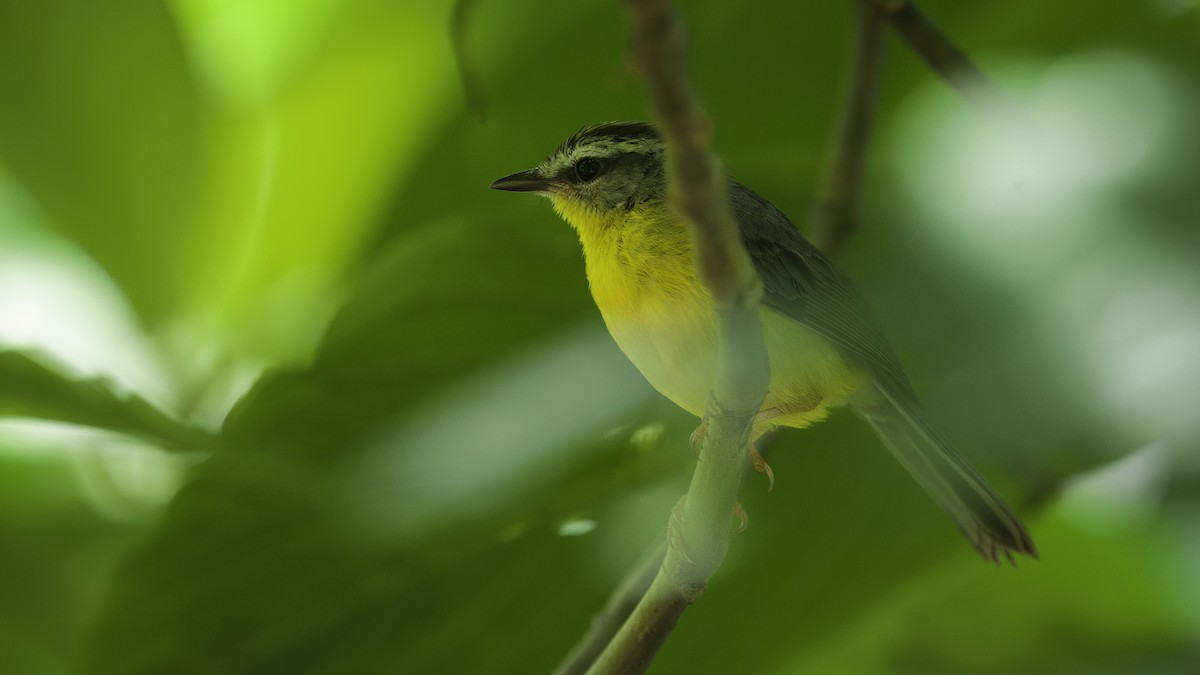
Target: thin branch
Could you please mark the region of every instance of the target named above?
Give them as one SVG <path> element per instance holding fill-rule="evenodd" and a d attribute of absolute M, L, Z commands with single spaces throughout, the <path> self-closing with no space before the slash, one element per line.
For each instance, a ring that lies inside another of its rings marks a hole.
<path fill-rule="evenodd" d="M 920 57 L 967 100 L 986 112 L 1006 111 L 1011 108 L 1007 97 L 991 79 L 986 75 L 910 0 L 869 0 L 874 7 L 888 19 L 893 28 Z"/>
<path fill-rule="evenodd" d="M 645 555 L 640 563 L 628 572 L 609 597 L 603 608 L 593 619 L 588 631 L 554 671 L 552 675 L 583 675 L 622 626 L 651 585 L 666 555 L 666 541 L 656 540 L 655 544 Z M 783 429 L 774 429 L 760 436 L 755 445 L 760 456 L 767 460 Z"/>
<path fill-rule="evenodd" d="M 691 223 L 698 274 L 714 299 L 720 340 L 715 383 L 709 399 L 699 461 L 688 490 L 671 515 L 666 556 L 646 594 L 588 672 L 631 674 L 644 672 L 686 608 L 701 597 L 709 581 L 726 556 L 741 478 L 748 465 L 747 447 L 753 421 L 768 388 L 769 368 L 758 311 L 763 287 L 741 242 L 728 195 L 728 177 L 709 149 L 713 123 L 698 102 L 688 76 L 685 31 L 665 0 L 627 0 L 633 35 L 632 56 L 635 67 L 648 82 L 654 115 L 662 130 L 667 146 L 667 167 L 672 203 Z"/>
<path fill-rule="evenodd" d="M 873 126 L 884 52 L 884 25 L 882 17 L 866 0 L 851 0 L 855 10 L 854 36 L 847 81 L 840 106 L 832 151 L 810 217 L 810 235 L 814 244 L 831 257 L 836 257 L 858 226 L 858 210 L 869 145 Z"/>
<path fill-rule="evenodd" d="M 587 633 L 556 669 L 552 675 L 583 675 L 613 638 L 641 600 L 657 575 L 666 554 L 666 540 L 659 540 L 644 558 L 616 588 L 601 611 L 596 615 Z"/>
<path fill-rule="evenodd" d="M 481 123 L 486 120 L 486 100 L 482 84 L 475 65 L 468 52 L 467 30 L 479 0 L 456 0 L 453 6 L 451 24 L 451 40 L 462 86 L 468 107 Z"/>

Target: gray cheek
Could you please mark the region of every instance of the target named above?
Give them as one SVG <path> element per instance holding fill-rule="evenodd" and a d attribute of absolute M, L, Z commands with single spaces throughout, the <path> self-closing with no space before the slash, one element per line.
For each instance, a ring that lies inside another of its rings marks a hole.
<path fill-rule="evenodd" d="M 610 187 L 606 194 L 607 203 L 606 208 L 611 209 L 615 209 L 619 208 L 627 210 L 632 204 L 636 204 L 639 200 L 638 195 L 638 183 L 623 176 L 616 181 Z"/>
<path fill-rule="evenodd" d="M 615 186 L 596 184 L 587 184 L 577 187 L 578 193 L 583 200 L 593 205 L 600 211 L 605 213 L 612 210 L 624 202 L 616 199 L 614 190 Z"/>

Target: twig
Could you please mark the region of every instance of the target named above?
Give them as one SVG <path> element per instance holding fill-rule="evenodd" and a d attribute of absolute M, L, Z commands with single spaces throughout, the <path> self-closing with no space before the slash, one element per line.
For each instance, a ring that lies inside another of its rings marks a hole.
<path fill-rule="evenodd" d="M 912 0 L 869 0 L 874 7 L 888 19 L 893 28 L 917 54 L 967 100 L 986 112 L 1006 112 L 1012 107 L 1004 93 L 934 24 L 923 13 Z"/>
<path fill-rule="evenodd" d="M 478 0 L 456 0 L 453 7 L 451 25 L 451 40 L 454 50 L 455 59 L 468 109 L 472 111 L 480 122 L 486 121 L 486 100 L 480 78 L 475 65 L 468 52 L 466 35 L 472 16 L 475 11 Z"/>
<path fill-rule="evenodd" d="M 746 449 L 754 417 L 768 389 L 769 369 L 758 311 L 762 285 L 740 240 L 728 195 L 728 179 L 721 165 L 708 148 L 713 126 L 692 90 L 687 70 L 685 31 L 664 0 L 627 0 L 633 35 L 632 57 L 635 67 L 648 82 L 654 115 L 665 137 L 672 204 L 691 222 L 699 277 L 714 298 L 720 341 L 715 381 L 706 412 L 707 423 L 697 467 L 688 490 L 672 512 L 666 557 L 645 595 L 588 672 L 631 674 L 644 672 L 686 608 L 703 594 L 708 582 L 726 556 L 738 490 L 748 462 Z"/>
<path fill-rule="evenodd" d="M 656 541 L 639 564 L 628 572 L 609 597 L 602 610 L 596 614 L 588 631 L 554 671 L 552 675 L 583 675 L 627 619 L 653 581 L 664 559 L 666 552 L 666 541 Z M 774 429 L 760 436 L 755 445 L 759 455 L 765 459 L 769 457 L 771 450 L 778 441 L 783 429 Z"/>
<path fill-rule="evenodd" d="M 553 675 L 583 675 L 616 634 L 646 593 L 662 565 L 666 552 L 666 540 L 659 540 L 644 558 L 616 588 L 601 611 L 596 615 L 588 631 L 583 638 L 554 671 Z"/>
<path fill-rule="evenodd" d="M 841 103 L 832 150 L 821 186 L 815 198 L 810 220 L 810 234 L 814 244 L 831 257 L 836 257 L 858 226 L 858 209 L 868 150 L 873 126 L 884 51 L 883 17 L 865 0 L 852 0 L 855 13 L 854 36 L 847 81 Z"/>

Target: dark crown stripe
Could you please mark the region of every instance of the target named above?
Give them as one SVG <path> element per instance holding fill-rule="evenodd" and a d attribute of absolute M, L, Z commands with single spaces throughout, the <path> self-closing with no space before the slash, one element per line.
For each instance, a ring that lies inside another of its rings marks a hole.
<path fill-rule="evenodd" d="M 573 134 L 559 145 L 554 154 L 569 152 L 582 143 L 588 141 L 602 139 L 617 142 L 628 141 L 638 139 L 659 139 L 659 135 L 655 127 L 650 124 L 642 122 L 610 122 L 585 127 Z"/>

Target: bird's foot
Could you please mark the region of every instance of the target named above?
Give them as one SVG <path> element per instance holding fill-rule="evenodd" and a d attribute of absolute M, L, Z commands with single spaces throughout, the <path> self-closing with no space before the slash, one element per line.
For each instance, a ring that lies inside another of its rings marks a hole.
<path fill-rule="evenodd" d="M 736 502 L 733 515 L 738 519 L 739 523 L 738 527 L 734 531 L 735 534 L 740 533 L 746 530 L 748 526 L 748 517 L 744 508 L 740 502 Z"/>
<path fill-rule="evenodd" d="M 768 492 L 773 491 L 775 484 L 775 480 L 773 471 L 756 448 L 752 442 L 746 448 L 753 466 L 757 472 L 765 474 L 769 481 Z"/>

